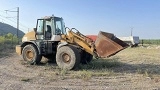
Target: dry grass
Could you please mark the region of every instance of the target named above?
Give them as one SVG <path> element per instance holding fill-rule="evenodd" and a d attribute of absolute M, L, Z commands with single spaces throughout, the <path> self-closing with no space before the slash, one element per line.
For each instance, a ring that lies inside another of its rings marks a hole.
<path fill-rule="evenodd" d="M 15 49 L 14 46 L 9 44 L 10 45 L 6 44 L 0 44 L 0 58 L 8 56 L 13 52 L 14 52 Z"/>
<path fill-rule="evenodd" d="M 50 73 L 51 75 L 49 76 L 53 76 L 52 79 L 55 76 L 61 76 L 59 77 L 63 80 L 69 78 L 74 78 L 81 79 L 86 81 L 92 79 L 90 78 L 98 77 L 102 77 L 107 76 L 107 77 L 123 75 L 128 74 L 139 74 L 144 76 L 145 77 L 151 77 L 151 78 L 155 75 L 160 75 L 160 59 L 159 61 L 160 55 L 160 49 L 157 49 L 158 46 L 148 46 L 144 47 L 140 46 L 141 47 L 132 48 L 128 48 L 109 58 L 103 59 L 97 59 L 99 60 L 93 59 L 93 61 L 92 62 L 86 65 L 80 65 L 79 69 L 75 71 L 73 69 L 72 71 L 62 70 L 58 69 L 57 66 L 51 66 L 50 64 L 46 64 L 45 70 L 47 71 L 50 70 L 54 71 L 54 73 Z"/>
<path fill-rule="evenodd" d="M 158 49 L 156 48 L 160 46 L 142 46 L 134 48 L 129 48 L 124 50 L 120 52 L 116 55 L 112 57 L 106 59 L 102 59 L 96 60 L 95 59 L 90 63 L 87 65 L 80 65 L 80 70 L 74 72 L 76 77 L 76 74 L 78 78 L 82 78 L 82 80 L 85 76 L 86 78 L 88 77 L 90 78 L 94 76 L 116 76 L 126 74 L 131 74 L 129 73 L 136 74 L 141 74 L 144 76 L 149 77 L 153 77 L 153 75 L 160 75 L 160 55 L 160 49 Z"/>
<path fill-rule="evenodd" d="M 7 85 L 10 84 L 9 80 L 13 80 L 11 81 L 15 83 L 18 79 L 18 85 L 25 84 L 26 81 L 28 85 L 26 88 L 27 88 L 33 85 L 38 86 L 33 88 L 39 89 L 37 88 L 40 87 L 46 87 L 46 88 L 51 90 L 56 87 L 59 87 L 59 90 L 63 88 L 67 88 L 75 90 L 77 88 L 81 90 L 81 88 L 92 89 L 101 89 L 106 90 L 104 89 L 113 90 L 117 89 L 120 90 L 135 90 L 133 89 L 142 90 L 159 90 L 160 88 L 160 50 L 159 46 L 153 46 L 148 46 L 133 48 L 128 48 L 109 58 L 96 60 L 96 59 L 92 60 L 90 64 L 84 65 L 80 65 L 79 69 L 70 71 L 64 70 L 59 69 L 57 65 L 52 63 L 45 62 L 41 62 L 43 63 L 39 65 L 29 65 L 18 62 L 20 58 L 16 57 L 18 55 L 13 55 L 13 57 L 9 57 L 5 59 L 1 58 L 0 62 L 2 78 L 3 77 L 5 77 L 4 80 Z M 24 86 L 26 85 L 21 85 Z M 52 89 L 50 88 L 53 87 Z"/>

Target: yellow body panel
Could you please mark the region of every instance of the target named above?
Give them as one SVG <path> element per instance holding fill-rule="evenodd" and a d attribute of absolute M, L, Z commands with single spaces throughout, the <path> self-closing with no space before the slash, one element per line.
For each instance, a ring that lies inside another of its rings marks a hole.
<path fill-rule="evenodd" d="M 22 41 L 23 42 L 25 41 L 36 40 L 35 35 L 36 35 L 34 31 L 32 31 L 27 33 L 23 36 Z"/>
<path fill-rule="evenodd" d="M 20 55 L 22 54 L 21 50 L 22 52 L 22 47 L 20 45 L 16 45 L 16 52 L 19 56 Z"/>
<path fill-rule="evenodd" d="M 37 39 L 35 37 L 35 33 L 36 32 L 32 31 L 27 33 L 23 36 L 22 41 L 23 42 L 33 40 Z M 16 45 L 16 52 L 19 56 L 20 55 L 22 54 L 22 47 L 20 45 Z"/>

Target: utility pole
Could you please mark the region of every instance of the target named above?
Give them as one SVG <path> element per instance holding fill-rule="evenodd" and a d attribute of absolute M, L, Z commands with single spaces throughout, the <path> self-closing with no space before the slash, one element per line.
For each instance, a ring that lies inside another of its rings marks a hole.
<path fill-rule="evenodd" d="M 19 8 L 18 6 L 16 11 L 8 10 L 4 10 L 7 12 L 5 13 L 10 12 L 17 12 L 17 30 L 16 35 L 18 39 L 18 42 L 16 43 L 19 43 L 19 37 L 18 33 L 19 27 Z"/>
<path fill-rule="evenodd" d="M 17 33 L 18 43 L 19 45 L 19 37 L 18 33 L 19 27 L 19 7 L 17 7 Z"/>
<path fill-rule="evenodd" d="M 131 29 L 131 35 L 132 37 L 133 28 L 132 26 Z"/>

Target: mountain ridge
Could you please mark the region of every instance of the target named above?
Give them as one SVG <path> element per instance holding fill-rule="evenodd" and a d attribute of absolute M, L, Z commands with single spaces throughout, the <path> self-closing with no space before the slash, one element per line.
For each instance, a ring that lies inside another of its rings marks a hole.
<path fill-rule="evenodd" d="M 0 22 L 0 35 L 9 34 L 7 33 L 12 33 L 13 35 L 17 35 L 17 28 L 14 27 L 8 24 Z M 23 37 L 23 36 L 25 33 L 23 31 L 19 30 L 18 31 L 18 37 Z"/>

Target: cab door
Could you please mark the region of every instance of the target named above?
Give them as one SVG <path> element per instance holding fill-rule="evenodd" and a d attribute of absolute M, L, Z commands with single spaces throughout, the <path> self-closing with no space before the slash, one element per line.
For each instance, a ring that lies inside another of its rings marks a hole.
<path fill-rule="evenodd" d="M 37 39 L 46 40 L 51 40 L 52 34 L 52 26 L 53 28 L 51 20 L 38 19 L 37 24 L 36 37 Z"/>
<path fill-rule="evenodd" d="M 36 33 L 36 39 L 37 39 L 40 40 L 38 39 L 44 40 L 44 33 L 45 35 L 44 30 L 44 20 L 43 19 L 39 19 L 37 20 Z"/>
<path fill-rule="evenodd" d="M 51 40 L 52 36 L 52 32 L 53 34 L 52 30 L 53 32 L 52 20 L 46 20 L 45 23 L 44 27 L 45 26 L 44 30 L 45 28 L 45 33 L 44 31 L 45 35 L 44 33 L 45 40 Z"/>

